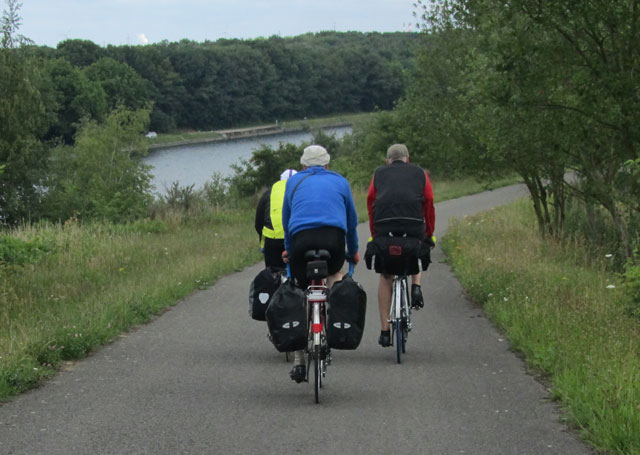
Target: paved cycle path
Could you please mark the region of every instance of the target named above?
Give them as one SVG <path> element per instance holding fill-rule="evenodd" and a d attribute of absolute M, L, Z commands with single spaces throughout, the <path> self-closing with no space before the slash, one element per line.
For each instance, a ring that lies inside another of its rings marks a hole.
<path fill-rule="evenodd" d="M 251 320 L 247 313 L 249 282 L 261 268 L 259 264 L 219 280 L 211 289 L 197 292 L 148 325 L 139 328 L 70 367 L 42 386 L 0 407 L 0 454 L 296 454 L 300 453 L 351 454 L 531 454 L 577 455 L 593 453 L 560 423 L 556 405 L 548 401 L 548 392 L 526 372 L 523 362 L 510 350 L 508 342 L 467 298 L 436 247 L 431 268 L 422 276 L 426 307 L 414 315 L 414 324 L 403 365 L 396 364 L 394 349 L 378 347 L 377 276 L 360 264 L 354 277 L 362 283 L 369 297 L 365 336 L 357 351 L 335 351 L 318 405 L 314 403 L 312 384 L 296 384 L 287 377 L 290 366 L 268 341 L 266 324 Z M 526 194 L 520 185 L 436 204 L 437 234 L 442 236 L 451 216 L 461 217 L 499 205 Z M 365 223 L 359 227 L 362 252 L 369 232 Z"/>

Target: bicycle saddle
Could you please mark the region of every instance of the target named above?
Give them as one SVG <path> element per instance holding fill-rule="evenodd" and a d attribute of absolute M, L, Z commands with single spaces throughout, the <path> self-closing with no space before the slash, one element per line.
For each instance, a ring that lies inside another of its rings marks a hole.
<path fill-rule="evenodd" d="M 330 252 L 324 249 L 320 249 L 316 250 L 310 250 L 306 251 L 304 255 L 304 260 L 307 262 L 312 261 L 316 261 L 320 260 L 323 261 L 327 261 L 331 258 Z"/>
<path fill-rule="evenodd" d="M 326 278 L 328 275 L 328 264 L 327 262 L 331 256 L 328 250 L 320 249 L 318 250 L 310 250 L 304 253 L 304 259 L 307 264 L 306 273 L 307 278 L 312 279 L 312 280 Z"/>

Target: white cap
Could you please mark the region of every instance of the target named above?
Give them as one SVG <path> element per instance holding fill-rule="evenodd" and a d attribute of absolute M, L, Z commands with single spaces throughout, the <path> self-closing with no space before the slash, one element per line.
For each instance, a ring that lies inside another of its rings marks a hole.
<path fill-rule="evenodd" d="M 293 169 L 286 169 L 286 170 L 282 172 L 280 176 L 280 180 L 286 180 L 297 173 L 297 171 Z"/>
<path fill-rule="evenodd" d="M 310 145 L 304 149 L 304 151 L 300 161 L 303 166 L 311 167 L 312 166 L 326 166 L 330 160 L 330 156 L 325 148 L 321 146 L 317 145 Z"/>

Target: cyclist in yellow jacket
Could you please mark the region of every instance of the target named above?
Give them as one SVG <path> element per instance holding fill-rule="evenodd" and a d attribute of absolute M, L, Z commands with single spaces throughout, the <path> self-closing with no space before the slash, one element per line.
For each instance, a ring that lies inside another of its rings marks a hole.
<path fill-rule="evenodd" d="M 255 218 L 255 229 L 259 236 L 261 249 L 264 255 L 265 266 L 268 267 L 286 268 L 281 256 L 284 249 L 284 231 L 282 223 L 282 209 L 287 179 L 298 172 L 292 169 L 288 169 L 283 171 L 278 182 L 274 183 L 271 187 L 264 192 L 257 206 Z"/>

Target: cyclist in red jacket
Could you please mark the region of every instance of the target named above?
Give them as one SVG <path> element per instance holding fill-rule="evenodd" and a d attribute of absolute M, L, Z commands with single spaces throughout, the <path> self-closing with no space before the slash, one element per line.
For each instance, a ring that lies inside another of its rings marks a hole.
<path fill-rule="evenodd" d="M 434 245 L 433 236 L 435 225 L 435 211 L 433 203 L 433 191 L 427 172 L 418 166 L 409 163 L 409 152 L 404 144 L 393 144 L 387 151 L 386 165 L 375 170 L 367 195 L 367 203 L 372 244 L 379 238 L 392 236 L 402 236 L 413 237 L 432 246 Z M 390 308 L 393 276 L 384 272 L 379 276 L 378 297 L 381 325 L 381 334 L 379 338 L 379 344 L 384 347 L 390 346 L 391 341 L 388 317 Z M 420 284 L 421 274 L 417 261 L 411 272 L 412 281 L 411 294 L 411 307 L 418 309 L 424 306 Z M 368 255 L 370 250 L 369 246 L 367 250 Z M 430 249 L 426 248 L 427 255 Z"/>

